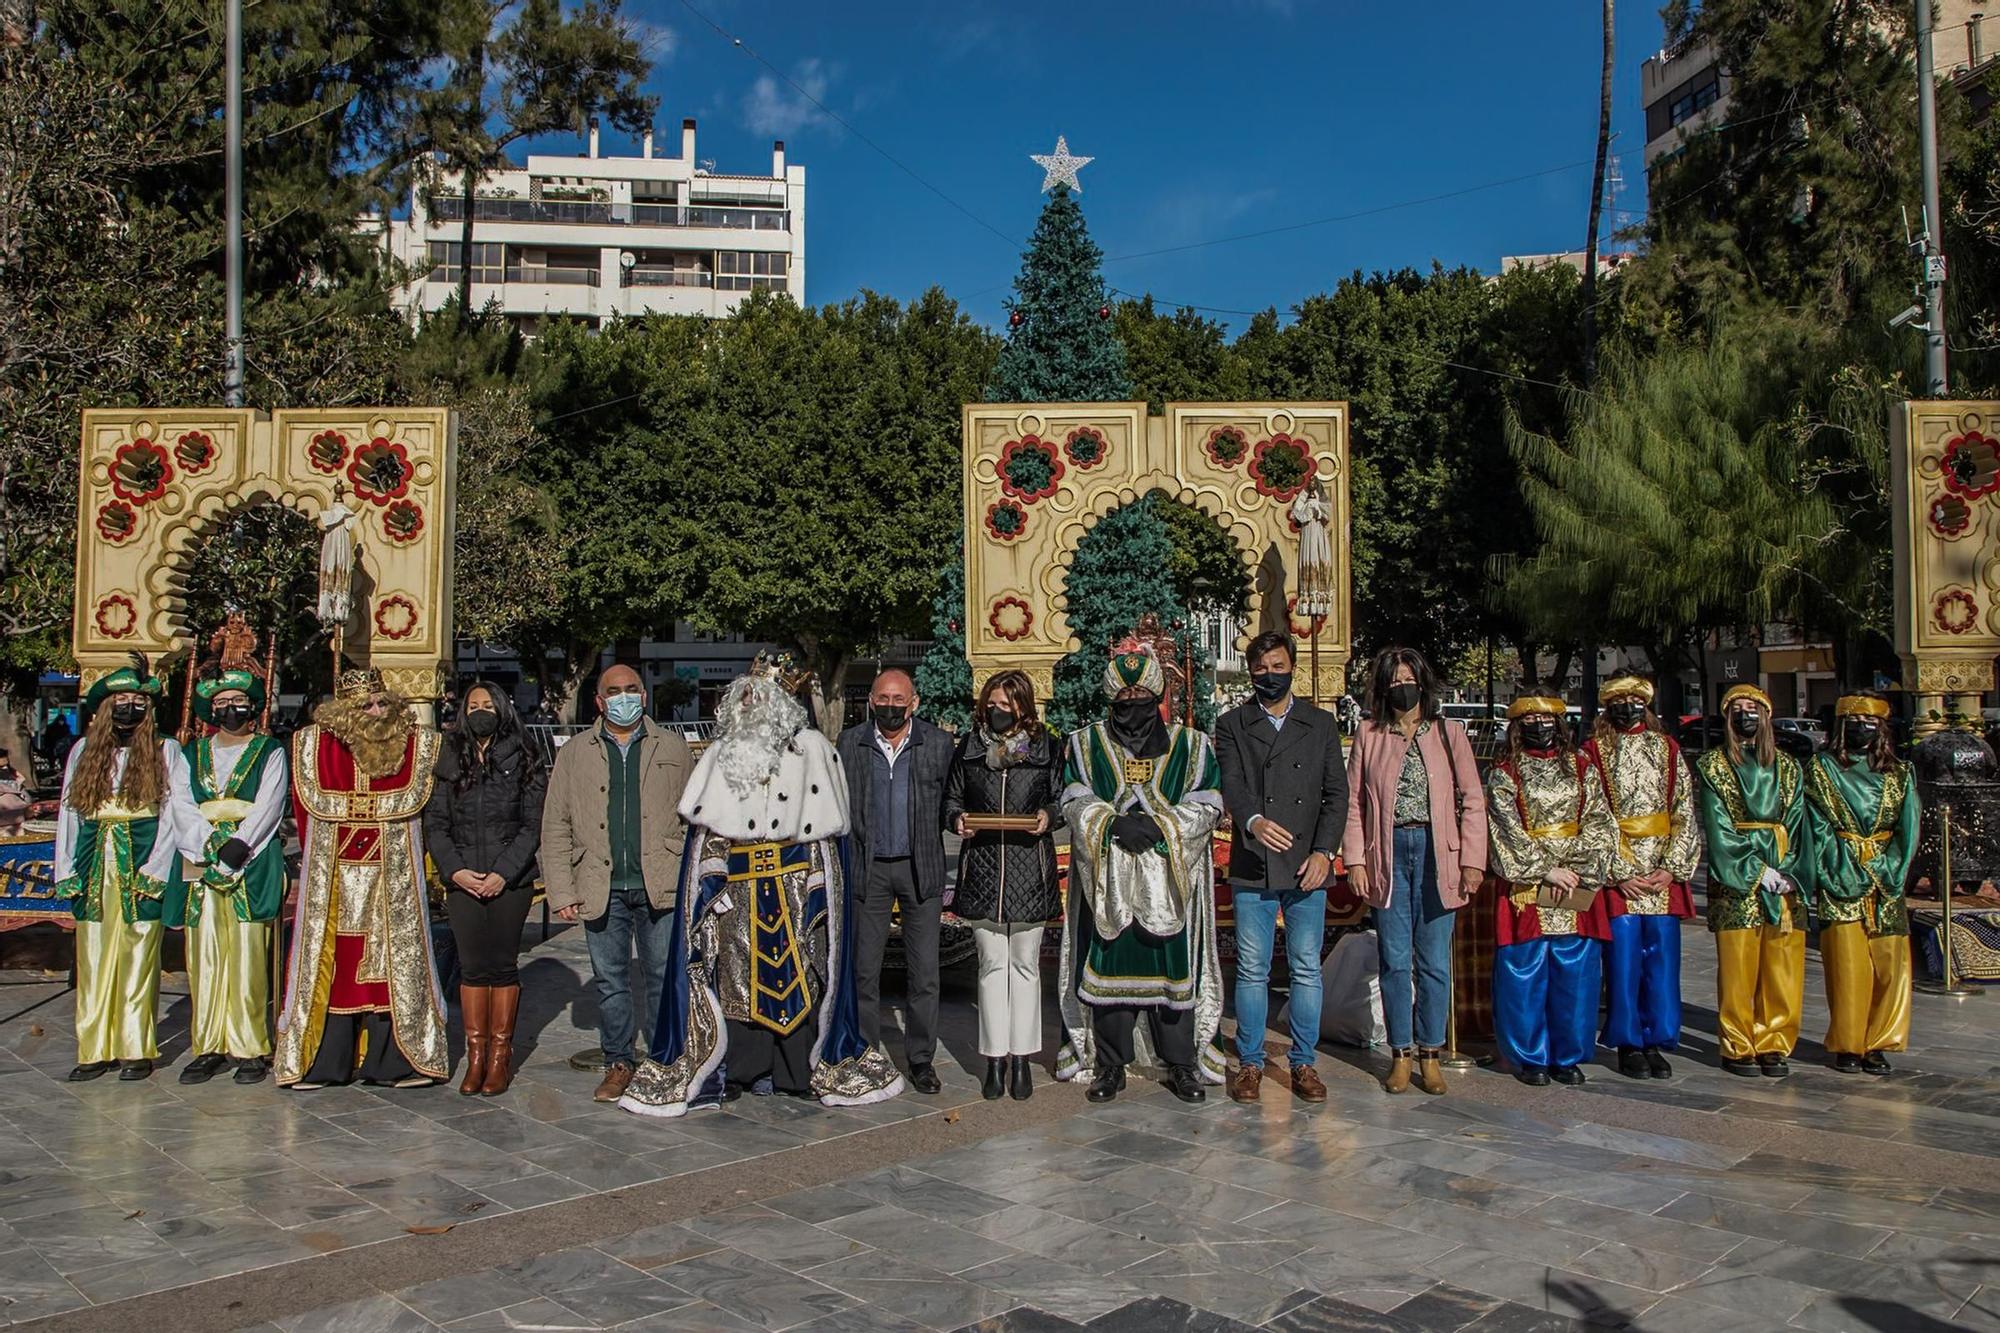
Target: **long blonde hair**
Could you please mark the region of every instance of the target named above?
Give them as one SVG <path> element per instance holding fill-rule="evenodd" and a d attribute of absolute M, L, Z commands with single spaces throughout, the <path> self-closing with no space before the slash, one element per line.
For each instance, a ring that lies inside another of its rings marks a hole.
<path fill-rule="evenodd" d="M 83 741 L 83 750 L 69 785 L 66 804 L 84 818 L 91 818 L 115 797 L 125 806 L 139 810 L 156 809 L 166 790 L 166 773 L 151 706 L 126 743 L 131 752 L 121 779 L 114 781 L 116 757 L 121 747 L 115 734 L 109 700 L 95 710 Z"/>
<path fill-rule="evenodd" d="M 1775 764 L 1776 750 L 1771 709 L 1759 707 L 1760 724 L 1755 742 L 1754 762 L 1761 767 L 1771 767 Z M 1730 763 L 1741 764 L 1744 760 L 1743 746 L 1731 723 L 1730 710 L 1725 709 L 1722 719 L 1722 726 L 1725 749 Z"/>

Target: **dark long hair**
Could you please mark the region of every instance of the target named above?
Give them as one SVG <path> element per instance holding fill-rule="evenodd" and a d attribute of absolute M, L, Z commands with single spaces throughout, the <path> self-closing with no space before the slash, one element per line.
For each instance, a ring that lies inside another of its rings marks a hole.
<path fill-rule="evenodd" d="M 1519 763 L 1525 748 L 1522 739 L 1521 724 L 1530 713 L 1508 722 L 1505 742 L 1506 760 L 1518 772 Z M 1578 751 L 1566 716 L 1558 713 L 1555 717 L 1556 724 L 1557 750 L 1562 756 L 1573 759 Z M 1560 698 L 1554 691 L 1537 690 L 1533 692 Z"/>
<path fill-rule="evenodd" d="M 510 696 L 502 687 L 488 680 L 480 679 L 465 684 L 459 694 L 459 714 L 447 735 L 456 768 L 453 783 L 454 791 L 463 793 L 484 776 L 492 753 L 510 736 L 525 747 L 525 733 Z M 472 736 L 466 726 L 468 700 L 475 690 L 485 690 L 492 701 L 499 725 L 482 756 L 477 738 Z"/>
<path fill-rule="evenodd" d="M 1020 727 L 1025 729 L 1031 738 L 1040 737 L 1044 728 L 1039 716 L 1031 678 L 1024 672 L 1016 669 L 1001 672 L 989 679 L 981 690 L 973 721 L 983 729 L 985 710 L 994 694 L 999 693 L 1007 705 L 1016 714 Z"/>
<path fill-rule="evenodd" d="M 1394 712 L 1388 701 L 1388 694 L 1398 665 L 1408 665 L 1414 674 L 1420 693 L 1420 718 L 1434 722 L 1440 715 L 1438 680 L 1432 668 L 1420 653 L 1411 648 L 1392 646 L 1380 651 L 1373 660 L 1368 695 L 1368 712 L 1372 721 L 1387 726 L 1395 721 Z"/>
<path fill-rule="evenodd" d="M 1889 718 L 1880 718 L 1876 740 L 1866 753 L 1871 769 L 1879 774 L 1893 771 L 1900 763 L 1896 752 Z M 1846 762 L 1852 757 L 1846 749 L 1844 716 L 1837 715 L 1825 747 L 1841 761 Z M 1872 692 L 1860 692 L 1860 697 L 1881 700 L 1884 696 Z"/>

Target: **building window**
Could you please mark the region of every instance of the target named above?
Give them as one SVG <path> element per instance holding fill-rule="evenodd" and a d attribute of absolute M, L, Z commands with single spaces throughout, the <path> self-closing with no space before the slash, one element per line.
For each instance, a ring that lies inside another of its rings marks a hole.
<path fill-rule="evenodd" d="M 744 291 L 756 288 L 783 288 L 786 284 L 788 254 L 781 252 L 724 252 L 718 252 L 715 285 L 718 290 Z"/>
<path fill-rule="evenodd" d="M 472 249 L 472 282 L 477 283 L 498 283 L 503 281 L 505 264 L 505 244 L 474 242 Z M 456 282 L 459 276 L 461 243 L 432 240 L 428 244 L 432 281 Z"/>
<path fill-rule="evenodd" d="M 1708 82 L 1685 90 L 1671 100 L 1668 110 L 1669 127 L 1677 126 L 1694 117 L 1718 100 L 1720 93 L 1719 80 L 1712 78 Z"/>

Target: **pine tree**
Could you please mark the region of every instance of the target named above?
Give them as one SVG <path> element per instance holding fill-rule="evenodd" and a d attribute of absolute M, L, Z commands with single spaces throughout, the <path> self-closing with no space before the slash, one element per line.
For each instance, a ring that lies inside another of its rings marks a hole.
<path fill-rule="evenodd" d="M 1123 346 L 1118 340 L 1109 316 L 1108 294 L 1101 273 L 1102 251 L 1089 237 L 1080 207 L 1066 186 L 1057 184 L 1042 212 L 1014 285 L 1017 296 L 1008 302 L 1010 333 L 985 395 L 989 402 L 1124 401 L 1132 396 Z"/>
<path fill-rule="evenodd" d="M 1054 695 L 1046 707 L 1052 727 L 1072 730 L 1105 715 L 1102 674 L 1111 642 L 1131 631 L 1148 612 L 1170 626 L 1185 619 L 1172 579 L 1173 544 L 1166 525 L 1146 499 L 1108 513 L 1079 543 L 1066 583 L 1070 629 L 1082 646 L 1061 660 L 1055 670 Z"/>
<path fill-rule="evenodd" d="M 970 722 L 972 699 L 972 676 L 966 652 L 963 620 L 966 610 L 966 589 L 962 541 L 958 561 L 948 564 L 932 606 L 931 645 L 918 667 L 915 683 L 922 700 L 922 715 L 936 724 L 961 729 Z"/>

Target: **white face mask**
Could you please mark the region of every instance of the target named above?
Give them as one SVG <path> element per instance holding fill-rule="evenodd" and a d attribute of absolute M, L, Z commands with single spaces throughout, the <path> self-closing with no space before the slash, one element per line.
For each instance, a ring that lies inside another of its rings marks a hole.
<path fill-rule="evenodd" d="M 605 711 L 607 718 L 615 725 L 621 727 L 631 726 L 640 719 L 645 704 L 641 695 L 634 693 L 624 693 L 612 696 L 606 700 Z"/>

